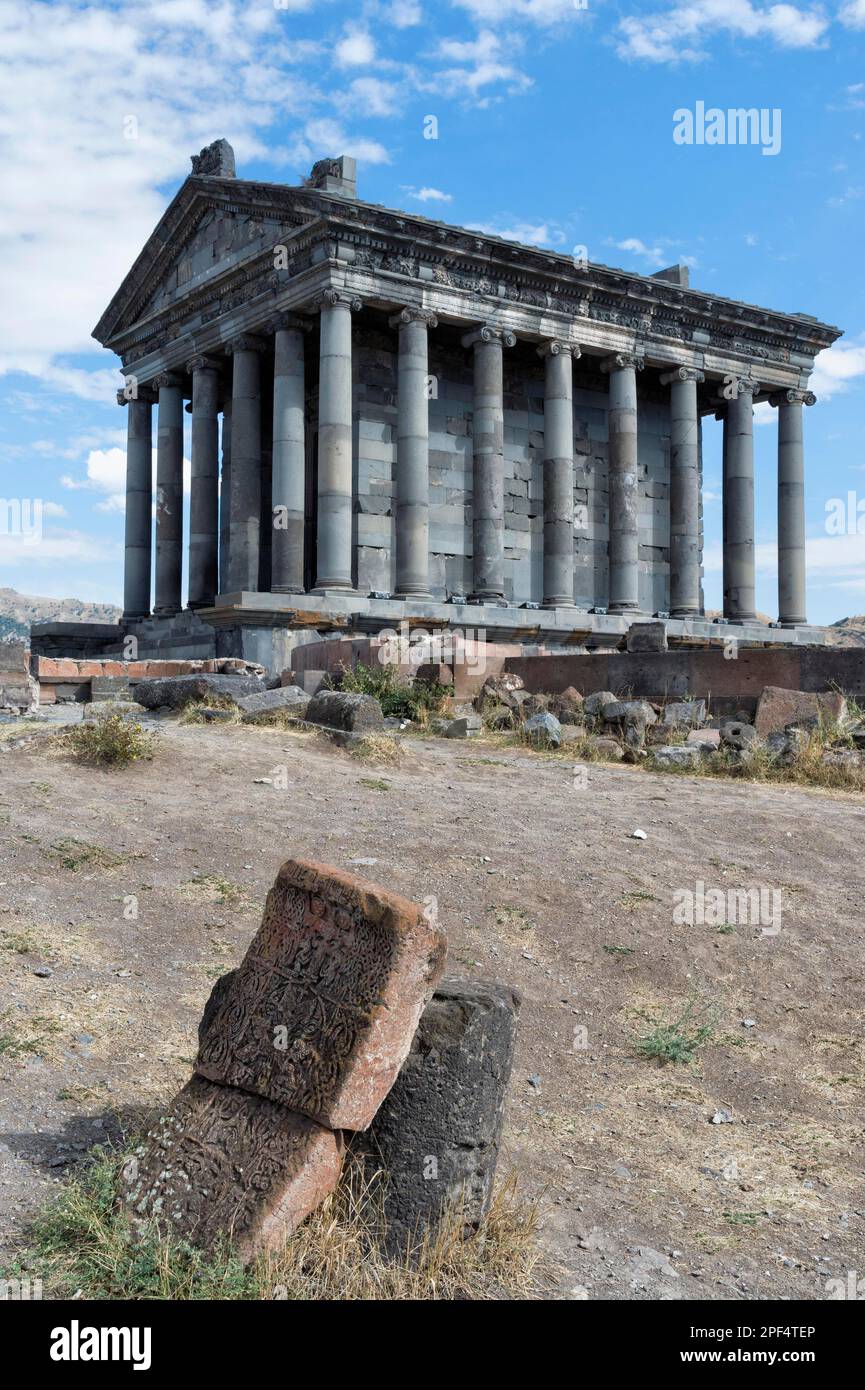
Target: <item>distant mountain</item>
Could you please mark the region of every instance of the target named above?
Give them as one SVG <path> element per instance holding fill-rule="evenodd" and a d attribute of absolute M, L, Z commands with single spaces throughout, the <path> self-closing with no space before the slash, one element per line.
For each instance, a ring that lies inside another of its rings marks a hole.
<path fill-rule="evenodd" d="M 75 599 L 55 599 L 21 594 L 11 588 L 0 588 L 0 642 L 28 640 L 31 623 L 46 622 L 81 622 L 114 623 L 119 621 L 122 612 L 119 608 L 109 604 L 90 603 Z"/>
<path fill-rule="evenodd" d="M 843 618 L 827 628 L 829 644 L 833 646 L 856 647 L 865 647 L 865 614 Z"/>

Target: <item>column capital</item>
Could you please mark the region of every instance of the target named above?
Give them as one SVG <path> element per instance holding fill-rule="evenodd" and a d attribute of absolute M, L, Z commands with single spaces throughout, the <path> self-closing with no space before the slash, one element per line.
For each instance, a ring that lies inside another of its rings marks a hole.
<path fill-rule="evenodd" d="M 677 381 L 685 382 L 690 381 L 701 383 L 705 381 L 705 374 L 701 370 L 685 366 L 680 366 L 660 376 L 660 384 L 667 385 Z"/>
<path fill-rule="evenodd" d="M 157 392 L 151 384 L 141 384 L 130 378 L 125 386 L 116 392 L 117 405 L 124 406 L 133 401 L 141 401 L 147 404 L 153 404 L 158 400 Z"/>
<path fill-rule="evenodd" d="M 313 326 L 311 320 L 294 313 L 280 311 L 267 319 L 265 326 L 268 332 L 273 333 L 282 330 L 294 330 L 304 332 L 310 332 Z"/>
<path fill-rule="evenodd" d="M 198 354 L 189 359 L 186 364 L 186 369 L 188 373 L 204 370 L 221 371 L 222 363 L 220 359 L 202 354 Z"/>
<path fill-rule="evenodd" d="M 413 306 L 405 306 L 399 313 L 388 320 L 390 328 L 405 326 L 414 322 L 424 323 L 428 328 L 436 328 L 438 324 L 437 316 L 432 311 Z"/>
<path fill-rule="evenodd" d="M 225 343 L 224 350 L 229 356 L 241 351 L 248 351 L 263 352 L 267 347 L 266 341 L 262 336 L 251 334 L 239 334 Z"/>
<path fill-rule="evenodd" d="M 537 348 L 537 354 L 544 359 L 550 356 L 569 355 L 576 359 L 581 357 L 581 349 L 579 344 L 558 339 L 552 339 L 542 342 Z"/>
<path fill-rule="evenodd" d="M 360 298 L 345 291 L 329 288 L 316 297 L 312 303 L 312 308 L 319 313 L 324 307 L 343 307 L 352 312 L 359 312 L 363 306 Z"/>
<path fill-rule="evenodd" d="M 613 354 L 600 362 L 600 370 L 605 373 L 610 373 L 617 370 L 630 369 L 637 371 L 642 371 L 645 364 L 645 358 L 636 353 L 625 352 Z"/>
<path fill-rule="evenodd" d="M 784 404 L 801 404 L 812 407 L 816 402 L 817 398 L 814 393 L 806 389 L 791 388 L 773 393 L 769 397 L 770 406 L 778 407 Z"/>
<path fill-rule="evenodd" d="M 503 346 L 513 347 L 517 340 L 512 330 L 494 325 L 484 324 L 466 333 L 461 340 L 462 346 L 466 348 L 475 346 L 478 342 L 489 343 L 499 340 Z"/>
<path fill-rule="evenodd" d="M 179 373 L 172 371 L 166 371 L 156 376 L 153 380 L 153 385 L 158 388 L 170 388 L 174 387 L 181 388 L 185 387 L 185 378 Z"/>

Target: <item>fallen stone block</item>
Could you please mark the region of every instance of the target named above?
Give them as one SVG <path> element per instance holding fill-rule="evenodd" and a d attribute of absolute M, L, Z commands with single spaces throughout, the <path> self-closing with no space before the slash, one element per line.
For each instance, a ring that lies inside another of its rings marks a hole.
<path fill-rule="evenodd" d="M 621 744 L 616 739 L 609 737 L 592 737 L 592 745 L 595 751 L 604 758 L 613 761 L 621 761 L 624 757 L 624 750 Z"/>
<path fill-rule="evenodd" d="M 701 756 L 701 747 L 688 743 L 679 745 L 662 745 L 654 748 L 651 755 L 658 767 L 683 768 L 695 767 L 700 764 Z"/>
<path fill-rule="evenodd" d="M 511 709 L 518 709 L 519 702 L 515 697 L 517 692 L 524 692 L 524 681 L 517 673 L 502 672 L 487 677 L 482 686 L 475 700 L 476 708 L 482 709 L 487 702 L 494 702 L 499 705 L 503 705 Z"/>
<path fill-rule="evenodd" d="M 341 1136 L 262 1097 L 193 1077 L 175 1098 L 122 1169 L 122 1196 L 137 1223 L 154 1221 L 159 1231 L 207 1250 L 226 1237 L 244 1262 L 267 1250 L 278 1250 L 302 1221 L 329 1195 L 339 1180 L 344 1155 Z"/>
<path fill-rule="evenodd" d="M 465 738 L 475 736 L 482 732 L 483 722 L 480 714 L 470 713 L 445 722 L 443 732 L 445 737 L 452 738 Z"/>
<path fill-rule="evenodd" d="M 649 702 L 636 700 L 630 701 L 614 701 L 603 707 L 602 712 L 604 720 L 608 723 L 620 722 L 626 725 L 630 723 L 641 723 L 644 727 L 657 723 L 657 714 Z"/>
<path fill-rule="evenodd" d="M 662 722 L 667 725 L 677 726 L 682 725 L 692 728 L 699 728 L 706 720 L 706 702 L 702 699 L 690 701 L 672 702 L 663 707 Z"/>
<path fill-rule="evenodd" d="M 845 696 L 835 691 L 813 693 L 776 687 L 764 687 L 759 699 L 754 724 L 758 734 L 762 737 L 771 732 L 782 731 L 791 725 L 814 726 L 820 723 L 827 724 L 842 723 L 846 715 L 847 706 Z"/>
<path fill-rule="evenodd" d="M 268 897 L 263 923 L 203 1034 L 194 1071 L 208 1080 L 252 1091 L 332 1128 L 366 1129 L 390 1088 L 408 1052 L 419 1019 L 445 966 L 446 940 L 443 931 L 429 921 L 420 907 L 353 875 L 316 863 L 292 860 L 284 864 Z"/>
<path fill-rule="evenodd" d="M 573 687 L 568 687 L 567 689 L 550 697 L 549 704 L 550 712 L 556 716 L 561 724 L 579 724 L 583 722 L 584 716 L 584 704 L 582 695 Z"/>
<path fill-rule="evenodd" d="M 542 747 L 559 747 L 561 743 L 561 726 L 558 719 L 548 711 L 543 711 L 533 715 L 522 723 L 522 733 L 533 743 Z"/>
<path fill-rule="evenodd" d="M 720 731 L 721 744 L 738 751 L 743 751 L 749 748 L 758 741 L 758 734 L 756 728 L 752 725 L 738 721 L 731 720 L 724 723 Z"/>
<path fill-rule="evenodd" d="M 385 1245 L 392 1254 L 405 1253 L 427 1227 L 435 1225 L 450 1202 L 459 1203 L 467 1235 L 477 1228 L 489 1209 L 501 1136 L 506 1091 L 512 1066 L 520 997 L 512 987 L 448 978 L 441 983 L 423 1013 L 409 1053 L 393 1087 L 367 1132 L 354 1137 L 351 1150 L 363 1158 L 367 1176 L 380 1172 L 373 1184 L 380 1189 L 386 1225 Z"/>
<path fill-rule="evenodd" d="M 323 690 L 310 700 L 305 717 L 308 722 L 351 733 L 360 734 L 381 732 L 386 728 L 380 702 L 370 695 L 351 692 Z"/>
<path fill-rule="evenodd" d="M 610 691 L 597 691 L 584 697 L 583 706 L 583 712 L 586 717 L 592 719 L 601 718 L 604 707 L 617 702 L 617 697 Z"/>
<path fill-rule="evenodd" d="M 626 634 L 626 647 L 628 652 L 666 652 L 668 648 L 666 626 L 663 621 L 633 623 Z"/>
<path fill-rule="evenodd" d="M 261 678 L 235 674 L 217 674 L 200 673 L 179 677 L 165 677 L 138 681 L 134 691 L 136 701 L 150 709 L 165 707 L 178 709 L 207 698 L 225 698 L 235 701 L 243 697 L 262 692 Z"/>
<path fill-rule="evenodd" d="M 297 686 L 291 685 L 239 698 L 237 704 L 243 723 L 264 723 L 275 714 L 288 713 L 304 718 L 311 698 Z"/>
<path fill-rule="evenodd" d="M 720 730 L 712 729 L 694 729 L 687 735 L 686 744 L 713 750 L 720 746 L 721 738 Z"/>

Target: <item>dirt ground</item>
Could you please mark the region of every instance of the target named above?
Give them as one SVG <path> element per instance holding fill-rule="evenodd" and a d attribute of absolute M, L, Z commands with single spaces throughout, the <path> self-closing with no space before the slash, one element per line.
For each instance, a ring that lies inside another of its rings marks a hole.
<path fill-rule="evenodd" d="M 541 1195 L 540 1241 L 549 1259 L 547 1297 L 590 1299 L 826 1299 L 826 1280 L 865 1270 L 863 966 L 865 959 L 865 802 L 861 796 L 647 773 L 635 768 L 590 764 L 582 777 L 567 760 L 485 743 L 411 738 L 399 768 L 370 766 L 311 737 L 275 730 L 162 723 L 156 760 L 119 773 L 87 770 L 36 745 L 4 753 L 0 765 L 0 1261 L 21 1243 L 29 1214 L 90 1147 L 114 1130 L 114 1117 L 158 1104 L 188 1077 L 199 1016 L 214 979 L 240 960 L 258 923 L 265 895 L 282 860 L 295 854 L 355 868 L 357 872 L 417 900 L 434 897 L 450 939 L 449 972 L 513 983 L 524 998 L 501 1170 L 514 1168 L 526 1195 Z M 673 894 L 700 881 L 711 887 L 778 888 L 783 913 L 778 934 L 757 925 L 677 925 Z M 660 1065 L 635 1051 L 655 1019 L 676 1019 L 689 1001 L 713 1032 L 688 1064 Z"/>

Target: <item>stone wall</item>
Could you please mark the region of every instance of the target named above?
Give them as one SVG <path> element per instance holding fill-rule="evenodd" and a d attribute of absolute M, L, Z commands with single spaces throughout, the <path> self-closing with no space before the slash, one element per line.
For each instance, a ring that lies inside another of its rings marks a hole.
<path fill-rule="evenodd" d="M 435 599 L 472 591 L 472 441 L 473 379 L 471 353 L 441 327 L 430 334 L 430 373 L 437 393 L 429 402 L 430 534 L 430 586 Z M 396 488 L 397 356 L 393 331 L 355 324 L 354 348 L 355 490 L 357 587 L 361 593 L 392 592 L 396 584 L 394 563 Z M 505 597 L 513 604 L 543 599 L 543 503 L 544 369 L 531 344 L 519 343 L 504 356 Z M 582 374 L 576 363 L 574 385 L 575 602 L 582 608 L 606 605 L 608 588 L 609 490 L 607 384 Z M 640 602 L 647 613 L 669 607 L 669 413 L 667 405 L 639 398 L 639 448 Z"/>

